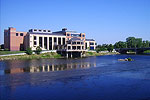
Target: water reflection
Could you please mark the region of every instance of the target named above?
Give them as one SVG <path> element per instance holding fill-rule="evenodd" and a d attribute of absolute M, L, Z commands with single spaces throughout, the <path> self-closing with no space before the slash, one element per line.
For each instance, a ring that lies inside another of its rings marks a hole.
<path fill-rule="evenodd" d="M 83 62 L 79 63 L 73 63 L 61 64 L 57 65 L 53 64 L 48 65 L 36 66 L 32 66 L 21 68 L 12 68 L 4 70 L 0 70 L 0 75 L 9 74 L 14 74 L 28 72 L 32 73 L 39 72 L 43 72 L 58 71 L 69 70 L 73 69 L 88 68 L 92 67 L 96 67 L 96 62 L 90 63 L 92 62 Z"/>

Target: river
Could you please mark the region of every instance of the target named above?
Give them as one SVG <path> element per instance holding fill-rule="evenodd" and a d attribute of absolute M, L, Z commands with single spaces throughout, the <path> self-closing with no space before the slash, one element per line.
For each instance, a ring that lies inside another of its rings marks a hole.
<path fill-rule="evenodd" d="M 150 100 L 150 56 L 142 55 L 108 55 L 104 56 L 100 56 L 83 58 L 75 59 L 50 59 L 28 60 L 16 60 L 0 61 L 0 100 Z M 135 60 L 130 62 L 124 61 L 118 61 L 118 59 L 128 58 L 129 57 Z"/>

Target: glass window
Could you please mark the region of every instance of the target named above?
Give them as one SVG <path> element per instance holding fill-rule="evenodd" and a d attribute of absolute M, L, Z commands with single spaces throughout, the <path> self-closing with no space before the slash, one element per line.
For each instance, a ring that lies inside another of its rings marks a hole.
<path fill-rule="evenodd" d="M 20 33 L 20 36 L 23 36 L 23 33 Z"/>
<path fill-rule="evenodd" d="M 77 42 L 77 44 L 80 44 L 80 42 Z"/>
<path fill-rule="evenodd" d="M 76 44 L 76 42 L 72 42 L 72 44 Z"/>
<path fill-rule="evenodd" d="M 18 36 L 18 33 L 16 33 L 16 36 Z"/>
<path fill-rule="evenodd" d="M 34 45 L 37 45 L 37 43 L 38 42 L 34 41 Z"/>
<path fill-rule="evenodd" d="M 82 37 L 85 37 L 85 35 L 82 35 Z"/>
<path fill-rule="evenodd" d="M 37 29 L 34 29 L 34 31 L 37 31 Z"/>
<path fill-rule="evenodd" d="M 70 34 L 67 34 L 67 36 L 70 36 Z"/>
<path fill-rule="evenodd" d="M 43 32 L 46 32 L 46 30 L 43 30 Z"/>
<path fill-rule="evenodd" d="M 50 32 L 50 30 L 47 31 Z"/>
<path fill-rule="evenodd" d="M 75 51 L 76 47 L 77 46 L 72 46 L 72 50 L 73 48 Z"/>
<path fill-rule="evenodd" d="M 55 36 L 54 38 L 54 42 L 57 42 L 57 38 Z"/>
<path fill-rule="evenodd" d="M 36 36 L 34 36 L 34 40 L 36 40 Z"/>
<path fill-rule="evenodd" d="M 92 43 L 91 41 L 90 45 L 94 45 L 93 41 Z"/>
<path fill-rule="evenodd" d="M 39 31 L 41 31 L 40 29 Z"/>
<path fill-rule="evenodd" d="M 71 46 L 68 46 L 68 50 L 72 49 L 71 48 Z"/>

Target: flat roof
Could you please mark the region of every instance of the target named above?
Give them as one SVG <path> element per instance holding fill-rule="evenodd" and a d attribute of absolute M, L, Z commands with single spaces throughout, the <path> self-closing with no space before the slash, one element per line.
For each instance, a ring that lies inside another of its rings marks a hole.
<path fill-rule="evenodd" d="M 64 34 L 54 33 L 37 33 L 33 32 L 29 32 L 27 33 L 31 34 L 44 35 L 51 35 L 62 36 L 66 36 Z"/>
<path fill-rule="evenodd" d="M 85 41 L 96 41 L 93 39 L 85 39 Z"/>

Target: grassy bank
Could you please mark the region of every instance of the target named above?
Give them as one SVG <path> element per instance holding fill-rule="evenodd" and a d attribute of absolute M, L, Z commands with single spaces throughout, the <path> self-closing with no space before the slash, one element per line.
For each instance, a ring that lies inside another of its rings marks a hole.
<path fill-rule="evenodd" d="M 26 55 L 22 55 L 8 56 L 3 56 L 1 57 L 0 55 L 0 60 L 16 60 L 20 59 L 18 60 L 25 59 L 37 59 L 50 58 L 61 58 L 61 55 L 60 55 L 56 53 L 55 53 L 51 52 L 53 53 L 45 53 L 37 55 L 38 54 Z"/>
<path fill-rule="evenodd" d="M 150 53 L 150 50 L 146 50 L 146 51 L 143 52 L 145 53 Z"/>
<path fill-rule="evenodd" d="M 86 56 L 96 56 L 105 55 L 109 55 L 118 54 L 120 53 L 111 52 L 103 53 L 91 52 L 86 52 Z"/>
<path fill-rule="evenodd" d="M 25 51 L 0 51 L 0 55 L 12 54 L 21 53 L 25 53 Z"/>
<path fill-rule="evenodd" d="M 24 55 L 20 55 L 6 56 L 0 56 L 0 61 L 3 60 L 16 60 L 31 59 L 37 59 L 52 58 L 65 58 L 60 55 L 60 54 L 52 52 L 48 52 L 50 53 L 45 53 L 37 55 L 38 54 L 26 55 L 28 54 Z M 119 53 L 114 53 L 110 52 L 106 53 L 102 53 L 90 52 L 86 52 L 86 55 L 85 53 L 86 57 L 90 56 L 94 56 L 107 55 L 117 54 Z"/>

